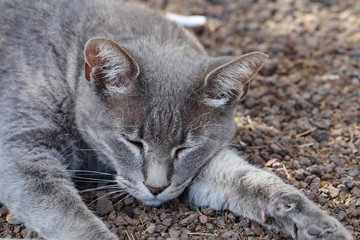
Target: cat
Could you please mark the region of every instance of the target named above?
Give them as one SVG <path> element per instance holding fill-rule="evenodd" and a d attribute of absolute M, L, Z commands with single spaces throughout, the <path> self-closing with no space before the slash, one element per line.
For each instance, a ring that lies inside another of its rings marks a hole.
<path fill-rule="evenodd" d="M 219 210 L 228 209 L 236 214 L 247 217 L 272 229 L 282 231 L 299 240 L 348 240 L 353 238 L 340 223 L 305 197 L 299 190 L 281 181 L 279 177 L 251 165 L 229 148 L 235 130 L 234 117 L 236 104 L 246 95 L 250 81 L 263 65 L 268 55 L 256 52 L 237 57 L 209 57 L 197 39 L 182 27 L 143 7 L 125 3 L 121 1 L 73 0 L 48 1 L 44 0 L 0 0 L 0 11 L 0 199 L 18 219 L 47 239 L 118 239 L 83 203 L 71 179 L 72 170 L 103 165 L 116 174 L 115 178 L 121 190 L 125 191 L 146 204 L 156 206 L 181 195 L 190 203 Z"/>

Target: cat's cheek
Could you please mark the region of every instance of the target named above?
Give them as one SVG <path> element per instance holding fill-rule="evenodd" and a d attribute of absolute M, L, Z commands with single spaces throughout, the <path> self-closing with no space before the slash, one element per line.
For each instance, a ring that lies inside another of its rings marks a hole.
<path fill-rule="evenodd" d="M 138 149 L 134 149 L 131 151 L 134 157 L 135 160 L 136 158 L 137 162 L 137 163 L 142 164 L 143 162 L 143 156 L 142 151 L 141 151 Z"/>
<path fill-rule="evenodd" d="M 174 161 L 174 165 L 175 173 L 178 173 L 180 178 L 182 178 L 183 179 L 183 183 L 185 178 L 193 177 L 197 172 L 198 170 L 202 165 L 201 157 L 198 155 L 200 155 L 198 151 L 192 150 L 185 150 L 187 151 L 181 154 L 184 155 Z"/>
<path fill-rule="evenodd" d="M 144 153 L 143 149 L 137 146 L 130 144 L 128 146 L 128 150 L 133 154 L 134 158 L 134 159 L 138 160 L 138 162 L 142 163 L 143 161 L 143 151 Z"/>
<path fill-rule="evenodd" d="M 137 145 L 131 143 L 124 139 L 119 139 L 119 140 L 122 144 L 124 148 L 125 148 L 130 152 L 132 156 L 131 159 L 137 160 L 136 161 L 137 163 L 142 164 L 143 160 L 143 152 L 142 148 Z"/>

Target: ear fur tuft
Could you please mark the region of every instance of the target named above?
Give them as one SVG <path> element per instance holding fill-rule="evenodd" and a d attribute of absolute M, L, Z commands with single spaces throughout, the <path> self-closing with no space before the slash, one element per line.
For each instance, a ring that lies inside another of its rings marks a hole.
<path fill-rule="evenodd" d="M 139 66 L 133 57 L 121 46 L 111 40 L 104 38 L 92 38 L 86 43 L 84 52 L 85 58 L 85 78 L 89 81 L 94 83 L 98 88 L 113 92 L 123 93 L 127 92 L 129 85 L 131 85 L 133 80 L 139 75 Z"/>
<path fill-rule="evenodd" d="M 258 52 L 253 52 L 230 60 L 213 69 L 206 75 L 204 83 L 205 87 L 204 95 L 202 101 L 205 104 L 212 107 L 220 107 L 228 105 L 241 99 L 246 95 L 248 89 L 248 85 L 251 80 L 266 62 L 268 55 Z"/>

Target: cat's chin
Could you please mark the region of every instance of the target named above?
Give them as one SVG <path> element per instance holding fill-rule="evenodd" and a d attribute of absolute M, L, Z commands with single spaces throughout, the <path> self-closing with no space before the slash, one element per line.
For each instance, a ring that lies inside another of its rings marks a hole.
<path fill-rule="evenodd" d="M 134 194 L 135 198 L 136 198 L 145 204 L 145 205 L 150 206 L 156 207 L 161 205 L 177 197 L 179 195 L 161 195 L 161 194 L 157 196 L 146 196 L 136 197 Z"/>
<path fill-rule="evenodd" d="M 146 196 L 142 195 L 144 196 L 135 197 L 146 205 L 156 207 L 163 204 L 168 201 L 169 201 L 177 196 L 175 196 L 173 197 L 164 195 L 164 196 L 159 195 L 157 196 Z"/>
<path fill-rule="evenodd" d="M 150 206 L 156 207 L 164 203 L 165 202 L 160 200 L 154 199 L 152 200 L 141 200 L 145 205 Z"/>

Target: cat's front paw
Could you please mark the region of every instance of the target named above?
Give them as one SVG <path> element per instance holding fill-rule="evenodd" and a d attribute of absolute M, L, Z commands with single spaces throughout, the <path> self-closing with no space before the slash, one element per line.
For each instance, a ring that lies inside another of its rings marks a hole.
<path fill-rule="evenodd" d="M 300 224 L 304 226 L 297 225 L 298 230 L 297 231 L 297 240 L 352 240 L 353 238 L 345 228 L 334 218 L 328 215 L 324 215 L 319 219 L 314 219 L 314 222 L 310 224 Z"/>
<path fill-rule="evenodd" d="M 319 208 L 309 200 L 299 193 L 292 193 L 288 194 L 285 194 L 275 200 L 271 203 L 269 208 L 271 215 L 281 223 L 280 226 L 288 230 L 288 232 L 298 240 L 351 240 L 353 239 L 349 232 L 342 226 L 340 222 L 333 217 L 330 216 L 324 211 Z M 266 221 L 266 213 L 262 218 Z"/>

